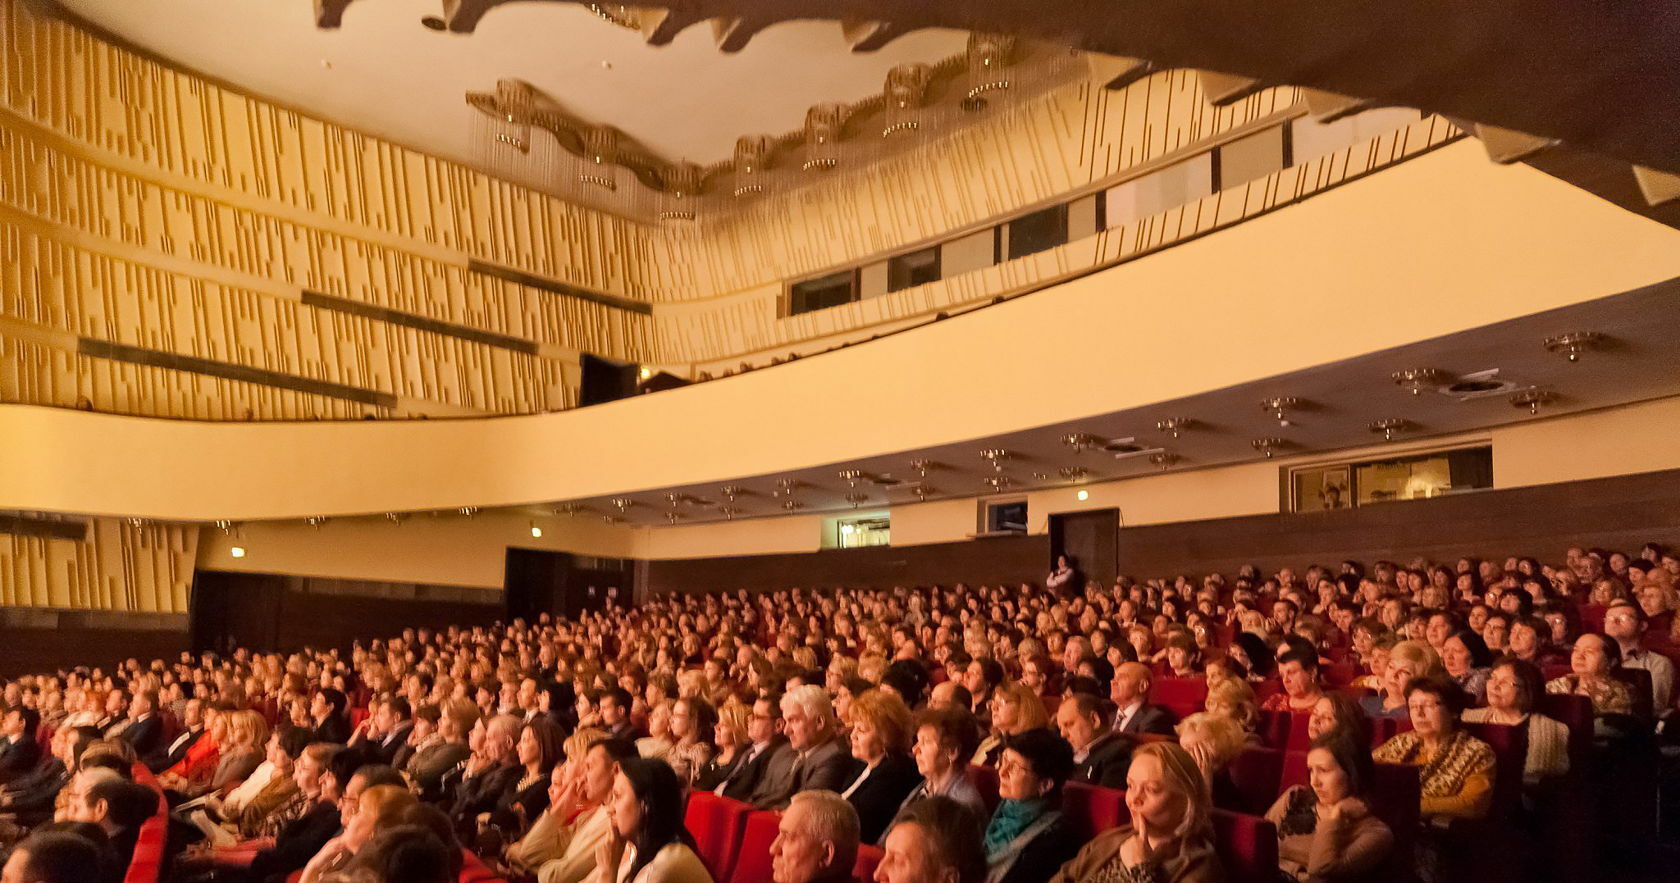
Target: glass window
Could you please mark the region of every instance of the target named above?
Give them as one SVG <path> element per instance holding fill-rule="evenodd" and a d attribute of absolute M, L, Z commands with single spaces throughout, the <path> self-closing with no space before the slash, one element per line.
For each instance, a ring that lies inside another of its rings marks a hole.
<path fill-rule="evenodd" d="M 940 280 L 940 249 L 936 246 L 895 257 L 888 262 L 888 291 L 896 291 Z"/>
<path fill-rule="evenodd" d="M 1330 123 L 1320 123 L 1309 117 L 1301 117 L 1292 121 L 1292 162 L 1297 164 L 1367 141 L 1417 122 L 1422 116 L 1418 110 L 1407 108 L 1379 108 L 1348 116 Z"/>
<path fill-rule="evenodd" d="M 1013 259 L 1031 255 L 1064 244 L 1067 240 L 1067 209 L 1065 205 L 1058 205 L 1032 213 L 1010 221 L 1007 226 L 1008 258 Z"/>
<path fill-rule="evenodd" d="M 1106 191 L 1105 224 L 1110 228 L 1121 226 L 1203 198 L 1212 193 L 1212 154 L 1205 152 L 1173 165 L 1125 182 Z"/>
<path fill-rule="evenodd" d="M 794 315 L 837 306 L 856 300 L 856 272 L 849 269 L 816 279 L 795 283 L 790 286 L 789 314 Z"/>
<path fill-rule="evenodd" d="M 890 515 L 874 515 L 840 520 L 837 526 L 838 548 L 854 548 L 872 546 L 884 546 L 890 544 Z"/>
<path fill-rule="evenodd" d="M 1491 446 L 1474 447 L 1346 463 L 1310 466 L 1290 470 L 1291 511 L 1308 512 L 1363 506 L 1378 503 L 1429 498 L 1493 487 Z"/>
<path fill-rule="evenodd" d="M 1028 504 L 1025 498 L 1005 501 L 993 502 L 981 501 L 985 508 L 984 531 L 988 533 L 1009 532 L 1025 533 L 1027 529 Z"/>

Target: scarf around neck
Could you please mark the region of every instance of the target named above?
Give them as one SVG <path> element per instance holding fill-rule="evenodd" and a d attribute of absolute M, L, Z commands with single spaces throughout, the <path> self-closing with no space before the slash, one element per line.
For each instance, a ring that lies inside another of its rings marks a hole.
<path fill-rule="evenodd" d="M 1024 801 L 1004 798 L 1000 803 L 987 827 L 983 843 L 988 860 L 993 858 L 1050 808 L 1048 801 L 1041 799 Z"/>

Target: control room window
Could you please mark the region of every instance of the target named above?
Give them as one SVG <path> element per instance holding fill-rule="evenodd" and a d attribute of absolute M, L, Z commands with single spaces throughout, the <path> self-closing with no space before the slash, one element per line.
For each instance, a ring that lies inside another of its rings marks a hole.
<path fill-rule="evenodd" d="M 940 248 L 936 246 L 895 257 L 890 259 L 888 269 L 888 291 L 896 291 L 940 280 Z"/>
<path fill-rule="evenodd" d="M 1011 220 L 1007 226 L 1007 258 L 1012 259 L 1023 257 L 1067 243 L 1067 205 L 1057 205 Z"/>
<path fill-rule="evenodd" d="M 1421 499 L 1493 488 L 1491 446 L 1477 446 L 1401 456 L 1294 468 L 1288 473 L 1292 512 L 1307 512 L 1360 507 L 1385 502 Z"/>
<path fill-rule="evenodd" d="M 982 509 L 982 532 L 990 534 L 999 533 L 1026 533 L 1028 528 L 1028 501 L 1022 497 L 1016 499 L 993 501 L 981 501 Z"/>
<path fill-rule="evenodd" d="M 849 269 L 822 277 L 795 283 L 790 286 L 789 315 L 796 315 L 841 305 L 857 300 L 857 271 Z"/>

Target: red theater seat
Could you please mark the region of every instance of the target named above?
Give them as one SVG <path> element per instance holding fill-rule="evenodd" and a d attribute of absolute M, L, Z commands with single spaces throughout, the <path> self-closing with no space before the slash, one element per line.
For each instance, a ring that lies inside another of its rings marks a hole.
<path fill-rule="evenodd" d="M 123 883 L 157 883 L 161 875 L 168 824 L 168 805 L 154 776 L 148 768 L 141 764 L 135 764 L 132 769 L 132 777 L 135 782 L 153 788 L 158 794 L 158 809 L 153 816 L 141 825 L 129 866 L 123 878 Z"/>
<path fill-rule="evenodd" d="M 742 840 L 748 815 L 753 811 L 750 805 L 702 791 L 696 791 L 689 796 L 685 817 L 685 826 L 694 839 L 696 851 L 711 873 L 714 880 L 727 880 Z"/>
<path fill-rule="evenodd" d="M 768 811 L 754 811 L 747 814 L 742 837 L 728 879 L 730 883 L 772 883 L 773 877 L 770 848 L 778 832 L 780 813 Z"/>
<path fill-rule="evenodd" d="M 1063 786 L 1062 811 L 1074 835 L 1081 840 L 1087 840 L 1100 832 L 1120 825 L 1129 821 L 1129 814 L 1125 806 L 1125 794 L 1123 790 L 1113 789 L 1081 783 L 1069 782 Z"/>
<path fill-rule="evenodd" d="M 997 772 L 992 768 L 974 765 L 969 765 L 966 771 L 966 775 L 969 781 L 978 791 L 986 805 L 988 813 L 995 811 L 999 801 L 999 781 Z"/>
<path fill-rule="evenodd" d="M 509 883 L 506 879 L 498 875 L 486 865 L 471 851 L 463 848 L 463 863 L 461 871 L 458 877 L 458 883 Z"/>
<path fill-rule="evenodd" d="M 1279 874 L 1277 832 L 1274 824 L 1261 817 L 1216 810 L 1212 814 L 1215 846 L 1230 883 L 1275 883 Z"/>
<path fill-rule="evenodd" d="M 1248 748 L 1235 757 L 1227 769 L 1232 782 L 1241 796 L 1242 806 L 1221 808 L 1262 816 L 1271 805 L 1280 791 L 1280 783 L 1284 761 L 1284 752 L 1275 749 L 1261 748 Z"/>
<path fill-rule="evenodd" d="M 853 879 L 859 883 L 871 883 L 876 870 L 884 856 L 884 852 L 881 848 L 868 844 L 860 844 L 853 869 Z"/>
<path fill-rule="evenodd" d="M 1181 719 L 1204 709 L 1208 689 L 1206 680 L 1198 678 L 1163 678 L 1153 683 L 1150 693 L 1150 700 L 1167 708 Z"/>

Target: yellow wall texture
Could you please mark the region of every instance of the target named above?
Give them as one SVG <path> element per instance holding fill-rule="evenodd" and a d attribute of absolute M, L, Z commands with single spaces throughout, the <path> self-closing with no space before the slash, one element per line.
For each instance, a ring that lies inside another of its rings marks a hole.
<path fill-rule="evenodd" d="M 90 518 L 85 540 L 77 541 L 0 534 L 0 605 L 157 613 L 185 613 L 198 552 L 199 526 L 179 524 L 133 524 L 121 518 Z"/>

